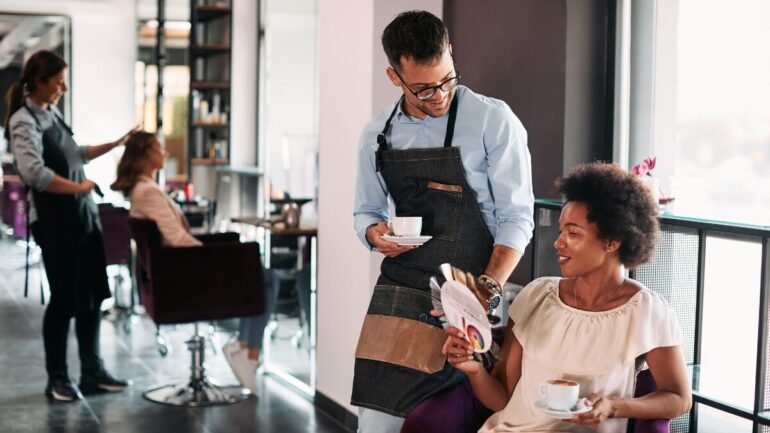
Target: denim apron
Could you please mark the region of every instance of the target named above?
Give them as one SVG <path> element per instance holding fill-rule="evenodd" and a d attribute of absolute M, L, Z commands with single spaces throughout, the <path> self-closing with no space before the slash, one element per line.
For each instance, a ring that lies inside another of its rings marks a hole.
<path fill-rule="evenodd" d="M 30 188 L 38 218 L 32 225 L 32 232 L 41 249 L 51 293 L 51 303 L 57 303 L 72 315 L 82 311 L 91 311 L 99 307 L 102 301 L 110 296 L 106 267 L 106 261 L 98 209 L 89 194 L 57 194 Z M 79 184 L 86 179 L 78 146 L 74 140 L 72 131 L 60 117 L 54 113 L 54 123 L 43 132 L 42 142 L 43 148 L 42 156 L 45 166 L 53 170 L 56 174 Z M 35 120 L 38 127 L 43 128 L 34 113 L 25 104 L 25 107 Z"/>
<path fill-rule="evenodd" d="M 431 276 L 439 276 L 439 264 L 449 263 L 475 275 L 483 273 L 491 255 L 494 241 L 482 216 L 474 192 L 467 182 L 459 148 L 451 146 L 459 101 L 455 92 L 450 108 L 444 148 L 389 150 L 386 138 L 393 118 L 403 99 L 399 100 L 378 137 L 377 165 L 395 205 L 397 216 L 421 216 L 423 223 L 422 234 L 432 236 L 431 240 L 419 247 L 392 258 L 386 257 L 382 262 L 381 273 L 371 299 L 356 351 L 352 404 L 403 417 L 425 398 L 465 381 L 465 375 L 452 367 L 441 353 L 441 346 L 447 337 L 439 323 L 429 315 L 432 305 L 428 281 Z"/>

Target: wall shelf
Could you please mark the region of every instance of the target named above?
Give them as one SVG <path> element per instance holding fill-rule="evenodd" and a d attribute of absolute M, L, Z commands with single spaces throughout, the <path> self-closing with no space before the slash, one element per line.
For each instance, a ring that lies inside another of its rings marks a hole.
<path fill-rule="evenodd" d="M 208 44 L 204 45 L 191 45 L 190 49 L 193 56 L 210 56 L 217 55 L 230 54 L 231 49 L 231 45 L 215 44 Z"/>
<path fill-rule="evenodd" d="M 193 158 L 191 161 L 192 165 L 213 165 L 211 166 L 220 165 L 229 165 L 229 159 L 220 159 L 198 158 Z"/>
<path fill-rule="evenodd" d="M 192 166 L 229 166 L 230 146 L 230 114 L 231 90 L 230 75 L 232 56 L 232 6 L 226 3 L 212 4 L 207 0 L 190 0 L 190 54 L 189 58 L 190 74 L 190 93 L 188 111 L 188 175 L 192 177 Z"/>
<path fill-rule="evenodd" d="M 212 89 L 230 89 L 230 82 L 226 81 L 194 81 L 190 84 L 191 89 L 197 89 L 201 90 Z"/>
<path fill-rule="evenodd" d="M 196 122 L 198 121 L 190 123 L 192 127 L 201 128 L 229 128 L 230 126 L 229 122 L 224 123 L 202 122 Z"/>

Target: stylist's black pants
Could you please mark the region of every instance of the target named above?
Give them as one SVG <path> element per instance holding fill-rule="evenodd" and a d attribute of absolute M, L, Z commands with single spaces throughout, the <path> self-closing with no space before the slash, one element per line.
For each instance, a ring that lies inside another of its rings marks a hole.
<path fill-rule="evenodd" d="M 50 301 L 45 313 L 43 323 L 43 334 L 47 372 L 50 378 L 62 378 L 68 375 L 66 359 L 67 343 L 71 318 L 75 318 L 75 328 L 81 364 L 81 374 L 86 375 L 94 375 L 100 372 L 103 368 L 99 353 L 99 336 L 101 317 L 100 307 L 103 297 L 99 289 L 107 282 L 104 272 L 104 264 L 102 238 L 98 231 L 91 232 L 79 245 L 73 246 L 60 232 L 48 231 L 48 227 L 32 224 L 32 232 L 41 249 L 51 292 Z"/>
<path fill-rule="evenodd" d="M 67 376 L 66 351 L 70 323 L 72 316 L 58 306 L 55 302 L 51 302 L 46 309 L 43 322 L 43 335 L 46 358 L 46 368 L 49 378 L 63 378 Z M 95 375 L 100 371 L 102 364 L 99 355 L 99 337 L 101 317 L 101 310 L 97 309 L 78 313 L 75 317 L 75 328 L 78 344 L 82 375 Z"/>

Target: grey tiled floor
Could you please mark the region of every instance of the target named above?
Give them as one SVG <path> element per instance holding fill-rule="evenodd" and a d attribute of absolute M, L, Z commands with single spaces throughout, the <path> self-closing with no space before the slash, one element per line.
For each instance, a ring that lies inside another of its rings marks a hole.
<path fill-rule="evenodd" d="M 34 267 L 31 273 L 30 298 L 23 298 L 23 248 L 7 240 L 0 242 L 0 356 L 0 433 L 11 432 L 142 432 L 317 432 L 322 433 L 347 432 L 342 426 L 314 407 L 312 403 L 271 377 L 259 376 L 257 398 L 232 405 L 203 408 L 181 408 L 162 405 L 146 401 L 141 394 L 144 389 L 153 384 L 179 380 L 189 376 L 189 356 L 184 342 L 192 333 L 190 326 L 166 327 L 173 351 L 166 357 L 160 356 L 154 341 L 155 326 L 144 316 L 134 323 L 130 333 L 108 319 L 103 321 L 101 331 L 102 356 L 108 369 L 117 376 L 131 379 L 134 384 L 124 393 L 86 397 L 83 401 L 67 404 L 49 403 L 43 393 L 46 382 L 41 332 L 43 309 L 39 301 L 39 271 Z M 224 383 L 236 383 L 221 354 L 207 350 L 207 374 Z M 74 329 L 72 325 L 68 354 L 69 373 L 76 382 L 79 378 L 79 366 Z"/>

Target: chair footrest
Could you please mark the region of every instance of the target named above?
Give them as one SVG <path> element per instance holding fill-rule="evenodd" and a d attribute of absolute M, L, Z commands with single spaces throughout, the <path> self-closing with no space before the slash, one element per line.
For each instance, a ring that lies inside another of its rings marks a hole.
<path fill-rule="evenodd" d="M 149 400 L 158 403 L 178 406 L 193 407 L 198 407 L 236 403 L 250 398 L 254 395 L 247 389 L 240 386 L 224 386 L 216 384 L 205 378 L 199 381 L 194 381 L 188 380 L 184 382 L 155 386 L 148 389 L 142 395 Z"/>

